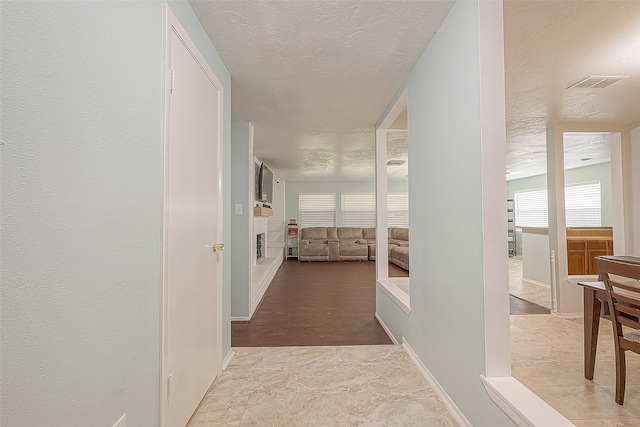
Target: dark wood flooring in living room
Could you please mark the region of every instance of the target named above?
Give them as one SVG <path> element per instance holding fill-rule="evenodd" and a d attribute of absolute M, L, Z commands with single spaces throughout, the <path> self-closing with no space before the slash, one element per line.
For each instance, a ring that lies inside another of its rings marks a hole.
<path fill-rule="evenodd" d="M 238 347 L 255 346 L 304 346 L 308 345 L 321 346 L 389 344 L 393 343 L 375 318 L 375 262 L 301 262 L 294 260 L 286 260 L 276 274 L 253 318 L 250 322 L 231 322 L 232 346 Z M 407 276 L 408 272 L 390 264 L 390 275 Z"/>
<path fill-rule="evenodd" d="M 231 322 L 231 344 L 235 347 L 323 346 L 388 344 L 393 343 L 375 318 L 375 262 L 300 262 L 296 260 L 286 260 L 276 274 L 252 320 L 248 322 Z M 526 314 L 549 313 L 548 309 L 510 295 L 511 314 Z M 389 276 L 408 276 L 408 272 L 389 263 Z"/>

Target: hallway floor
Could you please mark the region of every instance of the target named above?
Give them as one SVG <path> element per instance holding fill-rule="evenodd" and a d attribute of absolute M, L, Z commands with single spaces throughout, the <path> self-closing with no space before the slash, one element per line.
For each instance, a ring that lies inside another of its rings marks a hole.
<path fill-rule="evenodd" d="M 233 348 L 236 353 L 229 366 L 216 380 L 189 422 L 188 427 L 213 426 L 346 426 L 432 426 L 453 427 L 458 425 L 405 352 L 402 347 L 393 345 L 376 346 L 248 348 Z"/>

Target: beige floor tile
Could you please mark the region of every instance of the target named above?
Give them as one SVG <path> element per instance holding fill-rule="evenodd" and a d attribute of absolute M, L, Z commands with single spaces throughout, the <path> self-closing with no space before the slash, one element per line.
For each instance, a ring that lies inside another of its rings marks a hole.
<path fill-rule="evenodd" d="M 335 366 L 338 362 L 338 357 L 335 347 L 321 347 L 305 346 L 303 347 L 277 347 L 269 349 L 263 353 L 261 362 L 257 367 L 268 369 L 295 370 L 295 371 L 312 367 Z"/>
<path fill-rule="evenodd" d="M 389 388 L 384 378 L 379 369 L 372 369 L 365 365 L 363 366 L 351 364 L 344 363 L 330 367 L 312 367 L 299 371 L 299 380 L 298 391 L 302 393 L 334 393 L 340 391 L 344 391 L 352 393 L 373 393 L 377 392 L 386 393 L 390 392 Z"/>
<path fill-rule="evenodd" d="M 523 281 L 522 266 L 522 260 L 518 258 L 509 258 L 509 280 L 510 294 L 520 298 L 537 304 L 550 309 L 551 307 L 551 291 L 549 287 L 538 285 Z"/>
<path fill-rule="evenodd" d="M 383 394 L 371 394 L 365 395 L 347 394 L 347 406 L 352 426 L 444 426 L 451 427 L 458 426 L 439 399 L 435 397 L 395 396 Z"/>
<path fill-rule="evenodd" d="M 220 426 L 239 426 L 249 398 L 248 396 L 232 397 L 228 397 L 215 395 L 210 391 L 200 404 L 195 413 L 187 425 L 187 427 Z"/>
<path fill-rule="evenodd" d="M 233 368 L 224 372 L 217 378 L 212 387 L 213 391 L 220 396 L 245 396 L 254 394 L 289 395 L 293 394 L 297 391 L 298 385 L 298 375 L 297 371 L 290 371 L 263 369 L 254 368 L 250 369 L 243 369 Z"/>
<path fill-rule="evenodd" d="M 257 395 L 251 396 L 241 421 L 240 426 L 281 426 L 285 427 L 296 426 L 324 426 L 349 427 L 350 423 L 344 395 L 340 393 L 328 394 L 311 394 L 300 393 L 290 396 Z"/>
<path fill-rule="evenodd" d="M 633 419 L 618 420 L 614 419 L 605 419 L 583 420 L 571 420 L 577 427 L 636 427 L 640 426 L 640 418 L 635 418 Z"/>

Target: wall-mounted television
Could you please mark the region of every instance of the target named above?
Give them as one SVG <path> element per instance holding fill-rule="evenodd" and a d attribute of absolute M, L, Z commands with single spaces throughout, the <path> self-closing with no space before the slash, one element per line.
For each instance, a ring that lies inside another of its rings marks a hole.
<path fill-rule="evenodd" d="M 273 203 L 273 172 L 269 169 L 265 163 L 262 163 L 259 168 L 257 184 L 256 199 L 264 203 Z"/>

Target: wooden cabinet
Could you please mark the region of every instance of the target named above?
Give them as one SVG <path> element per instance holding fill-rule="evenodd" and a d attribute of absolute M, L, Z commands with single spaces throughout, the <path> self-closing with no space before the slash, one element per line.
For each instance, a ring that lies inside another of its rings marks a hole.
<path fill-rule="evenodd" d="M 568 275 L 597 275 L 598 273 L 595 257 L 607 255 L 613 255 L 613 248 L 612 229 L 609 226 L 600 228 L 575 228 L 567 229 L 567 251 Z"/>

